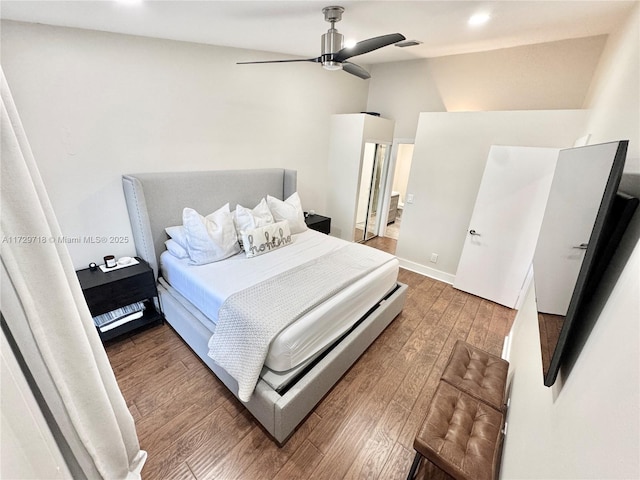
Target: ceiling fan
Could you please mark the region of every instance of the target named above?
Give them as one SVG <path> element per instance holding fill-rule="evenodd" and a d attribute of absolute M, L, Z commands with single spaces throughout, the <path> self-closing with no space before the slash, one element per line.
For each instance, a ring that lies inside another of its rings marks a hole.
<path fill-rule="evenodd" d="M 362 79 L 370 78 L 369 73 L 362 67 L 347 60 L 355 56 L 361 55 L 398 42 L 406 39 L 402 34 L 396 33 L 379 36 L 358 42 L 352 47 L 343 48 L 343 35 L 336 30 L 335 23 L 341 20 L 345 9 L 340 6 L 330 6 L 323 8 L 325 20 L 332 25 L 322 37 L 322 47 L 321 54 L 318 58 L 243 62 L 237 62 L 241 64 L 277 63 L 308 62 L 320 63 L 326 70 L 343 70 Z"/>

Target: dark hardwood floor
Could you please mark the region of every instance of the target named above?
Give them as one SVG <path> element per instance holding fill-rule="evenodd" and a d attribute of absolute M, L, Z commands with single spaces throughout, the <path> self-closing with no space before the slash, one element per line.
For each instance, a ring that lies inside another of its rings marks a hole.
<path fill-rule="evenodd" d="M 352 478 L 392 480 L 406 478 L 414 455 L 412 442 L 455 341 L 460 338 L 493 354 L 501 354 L 503 341 L 511 325 L 515 311 L 454 289 L 449 285 L 401 268 L 399 280 L 409 285 L 408 297 L 403 311 L 323 399 L 284 446 L 280 449 L 245 409 L 167 324 L 147 330 L 108 345 L 107 352 L 126 401 L 135 420 L 141 448 L 148 452 L 148 459 L 142 473 L 144 479 L 337 479 Z M 420 478 L 449 478 L 431 465 L 422 465 Z M 395 251 L 395 242 L 380 238 L 378 248 Z"/>

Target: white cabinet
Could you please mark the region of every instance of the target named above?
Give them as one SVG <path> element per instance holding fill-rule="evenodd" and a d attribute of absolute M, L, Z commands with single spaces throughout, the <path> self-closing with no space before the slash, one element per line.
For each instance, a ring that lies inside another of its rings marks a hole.
<path fill-rule="evenodd" d="M 328 166 L 329 190 L 327 196 L 327 215 L 332 218 L 331 235 L 350 241 L 354 240 L 354 234 L 358 217 L 358 206 L 360 197 L 369 199 L 366 208 L 360 207 L 360 217 L 363 211 L 369 212 L 369 219 L 375 211 L 382 211 L 378 204 L 382 200 L 382 192 L 372 198 L 361 184 L 364 169 L 364 177 L 376 179 L 376 175 L 369 172 L 369 168 L 378 168 L 378 177 L 381 169 L 386 173 L 386 165 L 376 167 L 375 162 L 371 162 L 370 153 L 388 159 L 384 152 L 388 152 L 393 139 L 394 121 L 367 114 L 341 114 L 331 116 L 329 159 Z"/>

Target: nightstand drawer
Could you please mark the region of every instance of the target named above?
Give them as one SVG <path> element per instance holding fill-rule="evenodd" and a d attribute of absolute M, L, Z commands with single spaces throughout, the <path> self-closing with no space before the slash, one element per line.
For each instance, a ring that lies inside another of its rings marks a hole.
<path fill-rule="evenodd" d="M 141 274 L 84 290 L 85 298 L 93 317 L 139 301 L 154 297 L 157 295 L 153 273 L 150 271 Z"/>

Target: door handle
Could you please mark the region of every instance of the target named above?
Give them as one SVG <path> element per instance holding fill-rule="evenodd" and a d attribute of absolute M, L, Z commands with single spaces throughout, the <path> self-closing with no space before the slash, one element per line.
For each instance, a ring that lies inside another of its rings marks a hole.
<path fill-rule="evenodd" d="M 580 249 L 585 250 L 588 248 L 588 243 L 582 243 L 578 246 L 573 246 L 572 248 L 576 249 Z"/>
<path fill-rule="evenodd" d="M 477 236 L 481 236 L 480 234 L 475 231 L 476 230 L 471 229 L 469 232 L 470 235 Z"/>

